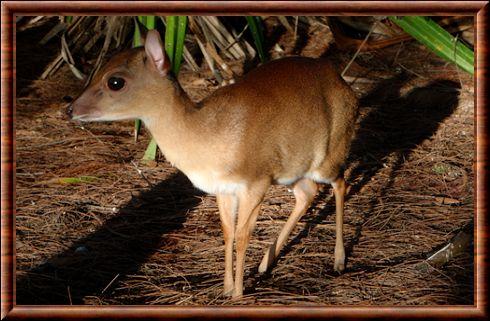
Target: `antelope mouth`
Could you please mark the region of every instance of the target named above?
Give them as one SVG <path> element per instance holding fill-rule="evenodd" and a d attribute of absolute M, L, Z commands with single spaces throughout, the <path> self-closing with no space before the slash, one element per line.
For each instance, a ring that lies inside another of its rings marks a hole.
<path fill-rule="evenodd" d="M 84 121 L 82 122 L 91 121 L 96 121 L 101 120 L 101 115 L 97 113 L 98 114 L 88 114 L 74 115 L 72 116 L 72 120 L 77 121 Z"/>

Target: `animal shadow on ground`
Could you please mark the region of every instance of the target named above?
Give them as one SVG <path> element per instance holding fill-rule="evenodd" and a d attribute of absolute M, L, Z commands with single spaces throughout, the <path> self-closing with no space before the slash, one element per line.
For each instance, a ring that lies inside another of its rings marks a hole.
<path fill-rule="evenodd" d="M 163 244 L 171 240 L 166 240 L 165 235 L 181 228 L 186 220 L 186 212 L 199 204 L 199 191 L 195 190 L 186 177 L 180 172 L 171 176 L 137 197 L 133 197 L 119 212 L 116 216 L 108 220 L 95 232 L 77 241 L 67 250 L 50 258 L 42 264 L 27 272 L 27 277 L 17 278 L 17 304 L 70 304 L 70 299 L 73 304 L 83 304 L 83 297 L 91 295 L 103 296 L 104 290 L 111 282 L 116 275 L 123 277 L 137 272 L 142 264 Z M 69 285 L 71 298 L 68 297 L 68 287 Z M 168 199 L 173 199 L 172 204 L 168 204 Z"/>
<path fill-rule="evenodd" d="M 361 190 L 384 166 L 384 159 L 392 154 L 396 157 L 391 166 L 391 174 L 388 183 L 381 188 L 379 195 L 383 196 L 387 190 L 391 187 L 397 172 L 403 165 L 404 160 L 409 156 L 414 148 L 433 135 L 438 129 L 441 123 L 453 113 L 459 102 L 459 96 L 460 84 L 454 81 L 441 79 L 435 80 L 422 87 L 415 87 L 403 96 L 399 91 L 412 77 L 404 72 L 392 78 L 381 81 L 368 93 L 360 99 L 360 109 L 369 108 L 366 115 L 362 117 L 355 137 L 353 141 L 349 158 L 346 165 L 355 164 L 346 179 L 352 185 L 346 197 L 346 201 Z M 334 200 L 332 196 L 329 202 L 330 206 L 326 206 L 316 216 L 309 216 L 304 229 L 286 245 L 278 257 L 279 259 L 291 251 L 293 247 L 301 242 L 315 226 L 324 222 L 327 216 L 335 214 Z M 352 267 L 348 265 L 349 256 L 353 249 L 357 245 L 362 234 L 362 225 L 368 219 L 373 207 L 377 203 L 377 198 L 373 197 L 369 207 L 365 209 L 361 222 L 356 225 L 354 236 L 349 239 L 345 239 L 346 263 L 346 272 L 361 270 L 368 272 L 381 268 L 374 266 L 360 266 Z M 270 277 L 270 272 L 261 275 L 253 271 L 252 287 L 257 286 L 260 281 Z M 326 189 L 317 195 L 315 202 L 328 198 L 330 194 L 330 189 Z M 394 264 L 400 263 L 406 256 L 389 259 Z M 325 253 L 325 257 L 333 256 L 333 253 Z M 277 260 L 269 270 L 270 271 L 275 267 Z M 333 272 L 333 258 L 330 267 Z"/>

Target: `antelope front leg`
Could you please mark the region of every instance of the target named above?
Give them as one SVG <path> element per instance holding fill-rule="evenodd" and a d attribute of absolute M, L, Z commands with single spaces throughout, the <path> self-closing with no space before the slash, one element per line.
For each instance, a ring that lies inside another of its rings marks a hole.
<path fill-rule="evenodd" d="M 237 201 L 236 196 L 227 194 L 221 194 L 216 196 L 219 210 L 225 245 L 225 263 L 224 286 L 223 294 L 226 296 L 231 296 L 234 288 L 233 269 L 233 248 L 235 224 L 236 209 Z"/>
<path fill-rule="evenodd" d="M 345 253 L 343 241 L 343 225 L 344 203 L 344 198 L 346 189 L 345 182 L 344 178 L 342 176 L 332 183 L 333 188 L 336 202 L 336 240 L 334 256 L 335 260 L 334 265 L 334 270 L 340 273 L 345 269 Z"/>
<path fill-rule="evenodd" d="M 259 212 L 260 204 L 269 185 L 269 182 L 264 182 L 260 184 L 256 184 L 243 193 L 240 193 L 238 197 L 238 219 L 236 231 L 236 260 L 235 283 L 233 294 L 233 297 L 241 297 L 243 293 L 243 282 L 246 250 L 247 250 L 251 234 L 255 226 L 255 223 Z"/>

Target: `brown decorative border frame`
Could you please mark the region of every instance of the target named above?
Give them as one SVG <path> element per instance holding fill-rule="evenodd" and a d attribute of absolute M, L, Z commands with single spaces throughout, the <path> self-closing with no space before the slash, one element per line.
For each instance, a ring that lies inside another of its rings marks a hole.
<path fill-rule="evenodd" d="M 124 318 L 131 319 L 186 319 L 196 317 L 206 319 L 239 317 L 263 319 L 268 318 L 347 318 L 354 319 L 363 317 L 380 318 L 469 318 L 488 319 L 487 278 L 488 257 L 487 252 L 488 230 L 486 185 L 488 187 L 488 128 L 487 95 L 489 91 L 488 75 L 489 1 L 291 1 L 80 1 L 6 1 L 1 4 L 1 217 L 1 319 L 86 319 Z M 476 109 L 475 129 L 476 139 L 475 168 L 476 172 L 475 189 L 476 196 L 475 209 L 475 256 L 476 260 L 475 275 L 475 304 L 471 306 L 397 307 L 379 307 L 291 306 L 286 307 L 242 306 L 217 307 L 139 306 L 18 306 L 15 302 L 15 136 L 14 128 L 15 116 L 15 15 L 129 15 L 149 14 L 156 15 L 272 15 L 429 15 L 474 15 L 476 25 L 476 71 L 475 75 L 476 91 L 475 103 Z"/>

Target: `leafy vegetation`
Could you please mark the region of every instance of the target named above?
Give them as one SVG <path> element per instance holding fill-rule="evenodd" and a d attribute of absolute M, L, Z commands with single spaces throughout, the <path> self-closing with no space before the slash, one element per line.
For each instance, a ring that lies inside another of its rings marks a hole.
<path fill-rule="evenodd" d="M 444 59 L 454 63 L 462 69 L 470 74 L 474 74 L 474 54 L 472 50 L 467 47 L 455 37 L 450 34 L 430 18 L 419 16 L 405 16 L 403 17 L 390 17 L 390 19 L 405 31 L 438 55 Z"/>

